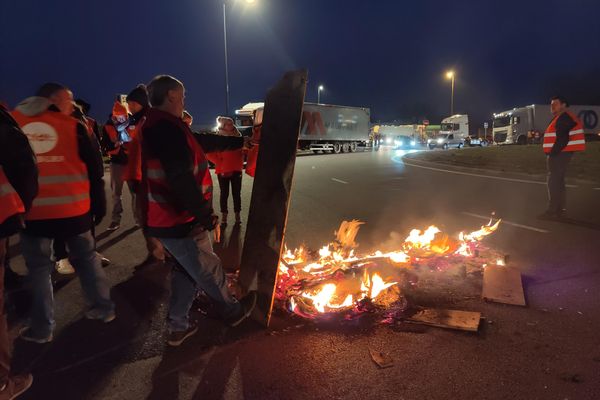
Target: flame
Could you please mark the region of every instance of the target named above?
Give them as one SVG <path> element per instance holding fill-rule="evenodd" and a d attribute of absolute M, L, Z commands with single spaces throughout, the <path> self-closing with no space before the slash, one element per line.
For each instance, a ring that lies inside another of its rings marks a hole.
<path fill-rule="evenodd" d="M 422 258 L 458 256 L 471 257 L 476 254 L 479 242 L 497 230 L 501 221 L 491 222 L 477 230 L 470 233 L 460 232 L 457 239 L 451 238 L 434 225 L 429 226 L 425 230 L 413 229 L 402 243 L 398 243 L 397 250 L 385 252 L 377 250 L 369 255 L 357 255 L 355 251 L 357 245 L 355 240 L 362 222 L 355 220 L 349 222 L 343 221 L 336 233 L 336 240 L 322 247 L 315 253 L 307 251 L 303 246 L 292 251 L 285 246 L 279 265 L 280 279 L 277 286 L 279 299 L 289 299 L 289 310 L 302 316 L 310 318 L 320 314 L 351 308 L 360 301 L 367 299 L 375 300 L 387 289 L 398 284 L 395 271 L 400 269 L 417 268 Z M 381 270 L 381 259 L 388 259 L 388 269 Z M 499 259 L 494 261 L 498 265 L 504 265 L 504 259 Z M 390 277 L 387 281 L 381 276 Z"/>

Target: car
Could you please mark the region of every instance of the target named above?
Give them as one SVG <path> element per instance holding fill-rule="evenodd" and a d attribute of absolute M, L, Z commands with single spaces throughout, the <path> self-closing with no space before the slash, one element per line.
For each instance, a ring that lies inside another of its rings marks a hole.
<path fill-rule="evenodd" d="M 452 147 L 460 148 L 464 146 L 464 139 L 458 137 L 451 133 L 449 134 L 439 134 L 436 138 L 428 139 L 428 146 L 431 150 L 437 147 L 445 149 Z"/>
<path fill-rule="evenodd" d="M 394 138 L 393 147 L 396 149 L 413 148 L 417 147 L 418 143 L 414 138 L 408 136 L 404 136 L 400 135 Z"/>

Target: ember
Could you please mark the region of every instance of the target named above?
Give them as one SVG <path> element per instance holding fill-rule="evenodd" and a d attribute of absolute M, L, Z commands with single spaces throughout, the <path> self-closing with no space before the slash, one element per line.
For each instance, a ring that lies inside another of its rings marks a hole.
<path fill-rule="evenodd" d="M 316 252 L 312 252 L 302 247 L 292 251 L 286 248 L 280 263 L 276 297 L 281 306 L 296 314 L 306 318 L 317 318 L 341 312 L 350 313 L 360 313 L 366 309 L 365 304 L 370 304 L 374 307 L 393 308 L 394 303 L 406 305 L 402 295 L 402 289 L 415 282 L 410 272 L 421 267 L 423 259 L 435 262 L 439 260 L 441 265 L 449 255 L 460 258 L 473 257 L 479 253 L 478 249 L 480 241 L 498 229 L 500 222 L 490 223 L 478 230 L 467 234 L 461 232 L 456 239 L 452 239 L 435 226 L 430 226 L 424 230 L 413 229 L 403 243 L 399 243 L 399 250 L 386 253 L 379 251 L 366 255 L 357 255 L 355 250 L 358 246 L 355 240 L 362 222 L 354 220 L 342 222 L 339 230 L 335 232 L 336 239 Z"/>

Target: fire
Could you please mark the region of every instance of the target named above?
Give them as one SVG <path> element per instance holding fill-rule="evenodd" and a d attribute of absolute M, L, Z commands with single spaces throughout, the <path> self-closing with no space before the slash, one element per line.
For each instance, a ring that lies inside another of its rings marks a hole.
<path fill-rule="evenodd" d="M 422 257 L 429 261 L 437 257 L 473 257 L 480 241 L 498 229 L 501 221 L 491 222 L 477 230 L 470 233 L 460 232 L 457 239 L 451 238 L 434 225 L 429 226 L 425 230 L 413 229 L 402 243 L 398 243 L 398 250 L 385 252 L 378 250 L 368 255 L 356 255 L 358 245 L 355 240 L 362 222 L 355 220 L 349 222 L 344 221 L 335 233 L 336 239 L 313 253 L 302 247 L 292 251 L 285 246 L 279 269 L 279 277 L 277 298 L 285 300 L 290 311 L 305 317 L 314 318 L 318 315 L 345 310 L 357 310 L 364 301 L 374 303 L 384 293 L 388 293 L 383 301 L 378 302 L 379 306 L 391 304 L 401 296 L 401 282 L 406 282 L 403 271 L 418 268 Z M 397 285 L 392 292 L 387 290 Z M 498 260 L 496 264 L 501 265 L 502 260 Z"/>

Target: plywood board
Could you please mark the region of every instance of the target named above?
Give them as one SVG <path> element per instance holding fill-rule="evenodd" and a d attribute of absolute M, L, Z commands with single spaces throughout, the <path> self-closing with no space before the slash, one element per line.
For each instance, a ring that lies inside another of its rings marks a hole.
<path fill-rule="evenodd" d="M 526 305 L 523 289 L 521 275 L 518 269 L 514 267 L 506 266 L 491 265 L 484 268 L 482 298 L 489 301 L 522 306 Z"/>
<path fill-rule="evenodd" d="M 257 305 L 252 317 L 268 327 L 272 308 L 280 257 L 283 247 L 301 119 L 307 79 L 307 70 L 287 72 L 276 86 L 268 92 L 265 102 L 262 129 L 247 226 L 240 268 L 240 284 L 245 291 L 257 289 L 258 295 Z"/>
<path fill-rule="evenodd" d="M 481 315 L 479 312 L 474 312 L 454 310 L 436 309 L 422 309 L 406 319 L 409 321 L 437 327 L 476 332 L 479 326 Z"/>

